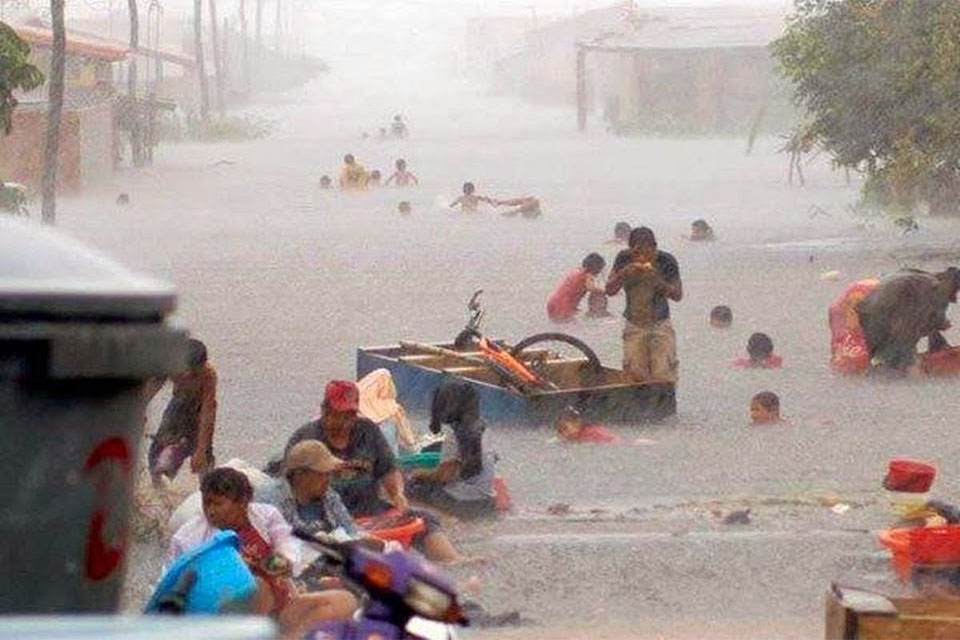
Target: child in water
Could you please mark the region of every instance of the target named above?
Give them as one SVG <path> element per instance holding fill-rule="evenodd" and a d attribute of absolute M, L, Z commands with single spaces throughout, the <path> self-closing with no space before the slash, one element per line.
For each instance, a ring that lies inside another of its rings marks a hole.
<path fill-rule="evenodd" d="M 401 201 L 398 205 L 398 212 L 402 215 L 407 215 L 411 214 L 412 210 L 411 205 L 409 201 Z"/>
<path fill-rule="evenodd" d="M 733 319 L 732 310 L 727 305 L 718 305 L 711 310 L 709 322 L 711 327 L 721 329 L 728 329 L 732 324 Z"/>
<path fill-rule="evenodd" d="M 327 175 L 320 176 L 319 185 L 321 189 L 330 189 L 332 186 L 332 179 Z"/>
<path fill-rule="evenodd" d="M 701 219 L 696 219 L 691 225 L 691 232 L 688 238 L 690 241 L 701 242 L 707 242 L 715 240 L 715 235 L 713 230 L 705 220 Z"/>
<path fill-rule="evenodd" d="M 386 181 L 385 185 L 390 186 L 392 182 L 398 187 L 402 187 L 419 186 L 419 181 L 417 176 L 407 170 L 407 162 L 403 159 L 398 159 L 395 164 L 396 170 Z"/>
<path fill-rule="evenodd" d="M 463 194 L 450 204 L 450 208 L 454 208 L 460 206 L 461 211 L 465 213 L 476 213 L 481 202 L 496 206 L 497 203 L 489 197 L 476 194 L 476 190 L 475 185 L 471 182 L 465 182 L 462 188 Z"/>
<path fill-rule="evenodd" d="M 494 201 L 495 206 L 508 206 L 513 208 L 501 214 L 505 216 L 514 216 L 519 214 L 526 218 L 531 218 L 538 217 L 542 212 L 540 206 L 540 202 L 537 198 L 530 196 L 524 196 L 522 197 L 504 200 L 498 200 Z"/>
<path fill-rule="evenodd" d="M 733 361 L 733 366 L 743 368 L 756 368 L 769 369 L 780 368 L 782 365 L 782 358 L 774 353 L 774 347 L 772 339 L 766 333 L 754 333 L 749 337 L 747 345 L 747 352 L 748 356 L 745 358 L 741 357 Z"/>
<path fill-rule="evenodd" d="M 617 434 L 599 424 L 585 424 L 580 412 L 572 406 L 568 406 L 560 412 L 555 422 L 555 427 L 558 437 L 562 440 L 569 442 L 584 442 L 608 444 L 620 444 L 621 440 Z"/>
<path fill-rule="evenodd" d="M 762 391 L 753 396 L 750 403 L 750 416 L 752 425 L 763 425 L 780 423 L 784 422 L 780 414 L 780 401 L 779 397 L 776 393 L 769 391 Z"/>
<path fill-rule="evenodd" d="M 382 176 L 380 171 L 375 169 L 370 172 L 366 184 L 367 187 L 372 187 L 376 188 L 381 186 L 381 180 Z"/>
<path fill-rule="evenodd" d="M 610 315 L 606 312 L 606 296 L 603 284 L 599 277 L 605 266 L 605 259 L 597 253 L 591 253 L 582 260 L 581 267 L 567 274 L 559 284 L 549 298 L 546 306 L 548 317 L 554 322 L 562 323 L 572 320 L 576 314 L 580 302 L 585 295 L 589 294 L 598 298 L 602 298 L 602 302 L 598 299 L 593 299 L 589 304 L 588 316 Z"/>
<path fill-rule="evenodd" d="M 368 176 L 364 167 L 358 163 L 352 154 L 348 154 L 344 156 L 344 165 L 341 170 L 340 179 L 340 187 L 345 190 L 361 190 L 365 188 L 367 184 Z"/>

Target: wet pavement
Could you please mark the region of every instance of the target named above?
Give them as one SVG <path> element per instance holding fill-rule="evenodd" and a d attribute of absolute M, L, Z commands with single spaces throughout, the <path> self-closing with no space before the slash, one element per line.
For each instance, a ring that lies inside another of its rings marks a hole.
<path fill-rule="evenodd" d="M 597 131 L 576 135 L 571 111 L 536 109 L 455 84 L 401 97 L 412 134 L 408 141 L 361 140 L 360 133 L 385 125 L 395 108 L 383 100 L 343 92 L 344 79 L 332 76 L 253 110 L 277 123 L 271 138 L 243 144 L 165 146 L 152 169 L 118 174 L 112 184 L 60 204 L 60 226 L 131 266 L 174 281 L 182 295 L 178 319 L 206 342 L 220 374 L 220 414 L 216 444 L 218 457 L 264 462 L 297 426 L 316 413 L 326 380 L 353 376 L 356 346 L 452 338 L 465 321 L 465 302 L 474 288 L 485 288 L 488 333 L 511 341 L 550 328 L 543 304 L 557 280 L 592 250 L 612 258 L 616 248 L 606 243 L 617 220 L 650 225 L 680 262 L 686 296 L 672 308 L 680 356 L 679 414 L 670 424 L 617 426 L 629 440 L 643 436 L 654 444 L 617 447 L 559 445 L 548 430 L 493 424 L 490 431 L 518 511 L 498 524 L 456 528 L 455 535 L 469 550 L 489 557 L 478 599 L 495 611 L 516 609 L 543 627 L 517 630 L 515 637 L 577 637 L 589 618 L 590 633 L 629 636 L 818 635 L 822 624 L 822 597 L 831 579 L 883 582 L 890 576 L 871 532 L 888 522 L 879 485 L 888 458 L 899 455 L 932 460 L 941 469 L 936 492 L 949 501 L 960 489 L 955 416 L 960 406 L 953 381 L 849 380 L 828 371 L 827 305 L 850 280 L 912 266 L 940 268 L 960 256 L 950 222 L 921 220 L 921 231 L 906 238 L 883 219 L 861 220 L 848 209 L 858 192 L 820 158 L 808 165 L 806 188 L 786 186 L 786 157 L 776 153 L 777 138 L 761 139 L 749 156 L 741 139 L 618 139 Z M 320 174 L 336 175 L 344 152 L 387 175 L 394 158 L 404 157 L 422 182 L 421 188 L 346 195 L 316 187 Z M 491 197 L 537 195 L 546 211 L 540 220 L 504 219 L 489 209 L 469 218 L 443 209 L 467 179 Z M 729 366 L 754 330 L 770 333 L 786 363 L 780 371 L 741 371 Z M 616 319 L 563 326 L 589 343 L 607 364 L 618 365 L 620 324 Z M 780 393 L 789 425 L 748 428 L 747 400 L 762 388 Z M 159 566 L 156 546 L 140 545 L 131 564 L 129 606 L 135 606 Z M 708 247 L 680 241 L 693 218 L 708 219 L 721 239 Z M 706 316 L 714 304 L 730 304 L 736 320 L 729 331 L 710 330 Z M 752 524 L 720 525 L 720 515 L 752 506 Z M 400 199 L 413 202 L 413 215 L 403 219 L 394 212 Z M 571 504 L 574 513 L 550 517 L 548 505 Z M 119 190 L 131 194 L 129 207 L 113 204 Z M 842 515 L 829 510 L 837 500 L 854 506 Z M 154 426 L 163 400 L 151 409 Z M 839 280 L 820 278 L 835 269 Z"/>

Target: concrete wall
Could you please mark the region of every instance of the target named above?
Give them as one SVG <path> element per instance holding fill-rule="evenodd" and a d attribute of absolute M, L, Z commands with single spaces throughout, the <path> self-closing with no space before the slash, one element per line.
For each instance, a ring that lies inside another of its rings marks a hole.
<path fill-rule="evenodd" d="M 58 189 L 66 192 L 75 191 L 87 184 L 95 183 L 113 171 L 115 137 L 112 118 L 112 109 L 108 104 L 96 108 L 64 112 L 61 126 L 58 162 Z M 34 194 L 39 191 L 43 173 L 43 159 L 46 124 L 46 111 L 42 109 L 31 109 L 19 108 L 13 113 L 13 130 L 9 136 L 0 136 L 0 178 L 25 184 Z"/>

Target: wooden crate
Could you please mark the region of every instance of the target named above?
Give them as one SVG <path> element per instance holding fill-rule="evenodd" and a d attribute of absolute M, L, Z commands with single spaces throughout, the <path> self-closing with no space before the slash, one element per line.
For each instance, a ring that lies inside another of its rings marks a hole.
<path fill-rule="evenodd" d="M 855 640 L 960 639 L 960 598 L 938 597 L 907 597 L 889 596 L 861 589 L 832 584 L 826 598 L 825 639 L 830 640 Z"/>

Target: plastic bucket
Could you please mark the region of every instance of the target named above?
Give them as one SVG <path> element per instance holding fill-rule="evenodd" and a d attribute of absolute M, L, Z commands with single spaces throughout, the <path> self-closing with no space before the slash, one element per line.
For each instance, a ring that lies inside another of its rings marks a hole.
<path fill-rule="evenodd" d="M 196 581 L 186 596 L 186 612 L 214 614 L 226 611 L 236 612 L 244 609 L 257 590 L 255 579 L 238 551 L 238 539 L 235 533 L 228 531 L 220 531 L 204 544 L 180 556 L 160 581 L 146 608 L 147 613 L 155 612 L 160 599 L 171 591 L 186 570 L 196 571 Z"/>
<path fill-rule="evenodd" d="M 441 456 L 440 452 L 430 451 L 411 454 L 406 454 L 398 456 L 398 461 L 401 467 L 405 470 L 416 468 L 426 468 L 431 469 L 439 466 Z"/>
<path fill-rule="evenodd" d="M 895 459 L 890 461 L 887 474 L 883 482 L 883 486 L 886 490 L 908 493 L 926 493 L 930 488 L 936 476 L 936 467 L 919 461 L 904 459 Z"/>

